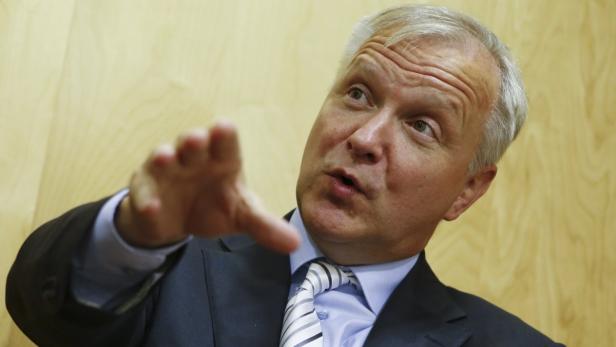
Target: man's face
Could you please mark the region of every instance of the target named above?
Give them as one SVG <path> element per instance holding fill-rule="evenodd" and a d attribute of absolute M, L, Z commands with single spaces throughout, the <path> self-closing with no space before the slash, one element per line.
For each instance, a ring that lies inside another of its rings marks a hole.
<path fill-rule="evenodd" d="M 384 47 L 385 38 L 377 36 L 364 44 L 330 91 L 314 124 L 306 145 L 297 186 L 297 199 L 302 216 L 311 236 L 325 255 L 342 264 L 363 264 L 390 261 L 414 255 L 423 249 L 441 219 L 454 219 L 484 192 L 495 173 L 495 169 L 470 176 L 467 170 L 480 141 L 484 123 L 498 89 L 499 77 L 498 69 L 487 51 L 476 41 L 456 43 L 425 39 L 410 45 L 405 41 L 388 48 Z"/>

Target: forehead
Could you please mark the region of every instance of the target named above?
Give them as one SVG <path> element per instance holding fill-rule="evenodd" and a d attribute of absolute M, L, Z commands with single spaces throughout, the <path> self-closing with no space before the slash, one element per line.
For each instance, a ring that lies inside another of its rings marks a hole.
<path fill-rule="evenodd" d="M 462 104 L 483 111 L 489 109 L 498 92 L 500 76 L 498 69 L 489 52 L 477 41 L 473 39 L 453 41 L 436 38 L 425 38 L 402 41 L 390 46 L 385 45 L 387 37 L 375 36 L 362 45 L 352 60 L 346 74 L 361 73 L 372 77 L 413 86 L 428 86 L 448 94 Z"/>

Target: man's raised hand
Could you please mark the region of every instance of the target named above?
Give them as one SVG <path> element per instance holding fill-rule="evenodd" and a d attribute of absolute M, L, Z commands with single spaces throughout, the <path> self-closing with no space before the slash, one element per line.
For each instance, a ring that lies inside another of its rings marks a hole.
<path fill-rule="evenodd" d="M 205 237 L 216 237 L 238 232 L 248 233 L 259 243 L 269 248 L 282 252 L 291 252 L 299 243 L 297 232 L 285 221 L 264 211 L 254 196 L 240 180 L 241 160 L 237 133 L 232 123 L 220 122 L 209 129 L 195 129 L 178 138 L 175 146 L 163 145 L 154 150 L 146 161 L 133 175 L 130 182 L 128 196 L 122 201 L 116 220 L 119 232 L 126 241 L 136 246 L 151 248 L 169 245 L 184 239 L 190 234 Z"/>

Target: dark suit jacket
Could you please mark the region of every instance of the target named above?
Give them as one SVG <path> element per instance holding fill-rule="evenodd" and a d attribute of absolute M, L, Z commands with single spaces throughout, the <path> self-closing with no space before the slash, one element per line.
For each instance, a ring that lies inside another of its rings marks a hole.
<path fill-rule="evenodd" d="M 42 226 L 29 237 L 20 251 L 8 277 L 6 301 L 10 313 L 19 326 L 33 341 L 43 346 L 213 346 L 226 347 L 249 346 L 277 346 L 290 282 L 289 256 L 273 253 L 257 245 L 248 238 L 240 236 L 217 240 L 195 239 L 169 261 L 165 276 L 150 289 L 147 279 L 141 289 L 146 295 L 121 314 L 108 313 L 77 304 L 70 295 L 71 258 L 91 227 L 104 200 L 79 207 Z M 384 307 L 365 342 L 366 346 L 553 346 L 553 342 L 517 318 L 479 298 L 445 286 L 437 280 L 422 254 L 415 266 L 396 289 Z"/>

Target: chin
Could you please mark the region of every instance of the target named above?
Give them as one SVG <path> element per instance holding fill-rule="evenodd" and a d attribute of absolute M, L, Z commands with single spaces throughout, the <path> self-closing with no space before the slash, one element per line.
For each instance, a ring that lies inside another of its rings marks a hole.
<path fill-rule="evenodd" d="M 357 221 L 343 210 L 327 202 L 312 202 L 306 201 L 305 204 L 300 203 L 300 211 L 307 230 L 313 239 L 334 243 L 342 243 L 350 241 L 358 237 L 356 227 Z"/>

